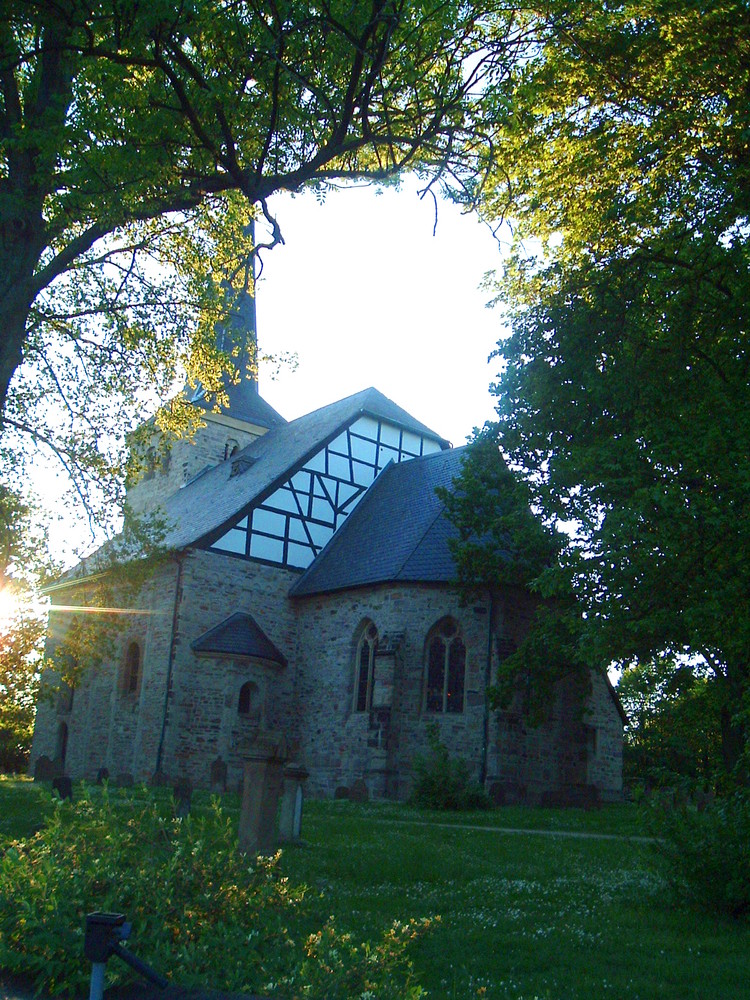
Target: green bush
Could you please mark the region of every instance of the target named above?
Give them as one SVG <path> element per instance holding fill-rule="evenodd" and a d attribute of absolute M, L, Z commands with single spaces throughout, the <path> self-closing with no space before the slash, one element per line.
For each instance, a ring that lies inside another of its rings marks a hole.
<path fill-rule="evenodd" d="M 750 792 L 745 790 L 712 802 L 702 812 L 690 805 L 668 810 L 654 805 L 652 815 L 652 829 L 658 838 L 656 851 L 669 882 L 679 898 L 704 908 L 728 914 L 736 918 L 750 916 Z"/>
<path fill-rule="evenodd" d="M 478 783 L 472 780 L 467 762 L 461 758 L 452 758 L 446 746 L 440 741 L 437 725 L 430 725 L 428 732 L 430 749 L 428 754 L 416 756 L 414 760 L 415 782 L 411 800 L 417 807 L 426 809 L 459 811 L 491 808 L 490 799 Z"/>
<path fill-rule="evenodd" d="M 42 830 L 27 841 L 11 843 L 0 860 L 0 969 L 32 979 L 36 987 L 54 993 L 85 993 L 90 970 L 83 956 L 84 914 L 96 910 L 125 912 L 134 927 L 128 945 L 138 956 L 183 986 L 200 986 L 234 992 L 265 992 L 272 983 L 275 997 L 294 998 L 417 997 L 403 935 L 386 933 L 381 944 L 355 947 L 328 922 L 319 943 L 306 888 L 291 886 L 280 870 L 280 856 L 249 859 L 238 854 L 234 822 L 215 803 L 208 815 L 179 820 L 164 817 L 152 797 L 112 802 L 106 793 L 98 804 L 88 799 L 58 804 Z M 315 972 L 339 948 L 342 978 L 364 984 L 360 992 L 331 992 L 322 987 L 326 976 Z M 135 975 L 116 958 L 107 967 L 111 983 L 131 981 Z"/>

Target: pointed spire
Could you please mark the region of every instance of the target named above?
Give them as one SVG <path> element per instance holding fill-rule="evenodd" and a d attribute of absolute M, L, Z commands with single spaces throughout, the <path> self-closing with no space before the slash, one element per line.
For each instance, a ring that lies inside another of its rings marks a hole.
<path fill-rule="evenodd" d="M 245 262 L 245 287 L 235 292 L 228 281 L 222 281 L 222 289 L 227 296 L 233 295 L 233 300 L 225 322 L 217 326 L 216 332 L 217 346 L 228 353 L 238 352 L 234 358 L 239 377 L 236 381 L 229 375 L 223 375 L 223 386 L 228 402 L 220 407 L 220 412 L 235 419 L 269 428 L 287 422 L 259 394 L 257 374 L 257 318 L 255 296 L 255 256 L 252 250 Z M 190 400 L 195 404 L 208 409 L 200 382 Z M 245 231 L 254 246 L 255 240 L 254 221 L 250 221 Z"/>

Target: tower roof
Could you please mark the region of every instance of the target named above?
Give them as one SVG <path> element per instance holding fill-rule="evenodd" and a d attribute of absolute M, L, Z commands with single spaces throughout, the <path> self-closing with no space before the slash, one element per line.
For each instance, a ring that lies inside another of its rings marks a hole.
<path fill-rule="evenodd" d="M 234 419 L 269 429 L 285 424 L 286 420 L 268 403 L 259 394 L 257 378 L 254 373 L 257 353 L 257 333 L 255 300 L 254 295 L 247 291 L 241 291 L 236 294 L 229 317 L 225 323 L 217 327 L 216 334 L 217 346 L 224 351 L 237 352 L 236 361 L 239 377 L 235 379 L 225 373 L 222 379 L 222 386 L 227 398 L 227 404 L 219 406 L 219 412 Z M 204 388 L 198 382 L 195 391 L 186 393 L 193 404 L 208 412 L 215 408 L 215 400 L 206 401 Z"/>

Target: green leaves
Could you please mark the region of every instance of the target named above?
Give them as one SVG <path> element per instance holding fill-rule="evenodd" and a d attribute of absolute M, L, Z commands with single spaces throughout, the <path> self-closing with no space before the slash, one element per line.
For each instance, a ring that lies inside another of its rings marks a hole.
<path fill-rule="evenodd" d="M 93 6 L 66 0 L 50 5 L 5 0 L 0 21 L 0 328 L 0 404 L 7 485 L 24 486 L 39 455 L 60 464 L 72 482 L 73 499 L 96 522 L 121 506 L 128 431 L 176 396 L 186 376 L 220 399 L 223 374 L 236 374 L 238 359 L 216 349 L 214 331 L 232 304 L 224 290 L 251 292 L 252 219 L 263 216 L 269 235 L 257 241 L 268 248 L 282 241 L 280 227 L 267 208 L 271 194 L 340 179 L 386 181 L 409 168 L 425 174 L 425 181 L 471 190 L 477 163 L 485 163 L 482 86 L 506 73 L 519 47 L 511 16 L 452 0 L 379 0 L 373 4 L 286 2 L 101 3 Z M 187 409 L 178 403 L 160 421 L 176 434 L 190 433 Z"/>
<path fill-rule="evenodd" d="M 512 134 L 518 155 L 510 179 L 517 222 L 515 246 L 500 287 L 513 332 L 497 349 L 506 366 L 497 388 L 502 447 L 527 475 L 536 502 L 548 519 L 570 522 L 574 532 L 568 550 L 574 588 L 586 611 L 586 644 L 592 655 L 605 660 L 644 660 L 663 652 L 697 653 L 726 684 L 724 710 L 735 727 L 750 660 L 747 552 L 750 546 L 747 304 L 749 293 L 747 103 L 741 99 L 750 78 L 750 23 L 744 4 L 663 5 L 641 1 L 613 7 L 548 2 L 537 13 L 538 46 L 517 79 L 517 107 L 525 128 Z M 535 257 L 523 241 L 540 240 Z M 508 178 L 497 178 L 498 189 L 507 190 Z"/>
<path fill-rule="evenodd" d="M 281 872 L 281 854 L 249 860 L 237 850 L 235 823 L 216 802 L 183 820 L 166 817 L 165 804 L 139 789 L 122 798 L 105 788 L 97 801 L 76 790 L 76 803 L 59 803 L 41 831 L 31 839 L 11 845 L 0 857 L 0 968 L 32 979 L 40 991 L 70 995 L 86 990 L 90 971 L 82 959 L 84 915 L 94 910 L 125 912 L 134 928 L 128 947 L 180 986 L 314 1000 L 349 1000 L 354 997 L 394 1000 L 421 996 L 407 952 L 410 944 L 429 929 L 430 920 L 395 923 L 377 941 L 359 942 L 338 930 L 331 917 L 321 928 L 308 904 L 306 887 L 292 885 Z M 133 981 L 134 973 L 114 958 L 107 966 L 108 985 Z"/>

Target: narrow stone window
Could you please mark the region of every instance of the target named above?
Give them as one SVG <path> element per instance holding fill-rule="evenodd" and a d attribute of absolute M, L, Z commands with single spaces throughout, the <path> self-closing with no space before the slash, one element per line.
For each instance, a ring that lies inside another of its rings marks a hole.
<path fill-rule="evenodd" d="M 67 724 L 64 722 L 59 725 L 57 735 L 56 752 L 55 756 L 62 766 L 64 765 L 66 756 L 69 730 Z"/>
<path fill-rule="evenodd" d="M 128 646 L 125 659 L 122 689 L 124 694 L 135 694 L 139 691 L 141 680 L 141 652 L 140 647 L 137 642 L 131 642 Z"/>
<path fill-rule="evenodd" d="M 458 625 L 452 618 L 445 618 L 436 625 L 428 636 L 426 648 L 424 709 L 430 713 L 461 713 L 464 709 L 464 697 L 466 654 L 465 645 L 459 634 Z"/>
<path fill-rule="evenodd" d="M 238 441 L 230 438 L 226 442 L 224 450 L 224 461 L 233 456 L 240 450 Z"/>
<path fill-rule="evenodd" d="M 354 711 L 359 712 L 369 711 L 372 706 L 372 696 L 374 681 L 374 665 L 378 639 L 376 626 L 372 622 L 365 624 L 357 645 L 355 660 Z"/>
<path fill-rule="evenodd" d="M 259 698 L 259 693 L 257 685 L 249 681 L 242 685 L 239 693 L 237 707 L 237 712 L 240 717 L 253 720 L 259 718 L 260 711 Z"/>
<path fill-rule="evenodd" d="M 147 449 L 145 459 L 145 468 L 143 478 L 146 480 L 150 480 L 154 478 L 157 466 L 157 453 L 155 447 L 152 446 Z"/>
<path fill-rule="evenodd" d="M 73 706 L 74 690 L 72 686 L 64 682 L 62 682 L 58 691 L 57 700 L 57 710 L 58 714 L 70 714 Z"/>

